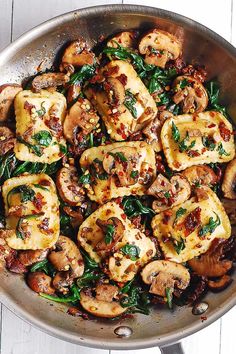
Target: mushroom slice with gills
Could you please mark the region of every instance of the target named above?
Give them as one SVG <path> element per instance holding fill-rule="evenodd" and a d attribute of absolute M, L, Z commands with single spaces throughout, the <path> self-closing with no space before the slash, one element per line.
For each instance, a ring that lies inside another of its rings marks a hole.
<path fill-rule="evenodd" d="M 58 240 L 55 246 L 56 250 L 50 252 L 48 256 L 49 260 L 58 271 L 70 271 L 70 276 L 73 280 L 73 278 L 77 278 L 83 275 L 84 271 L 84 264 L 82 256 L 78 248 L 74 242 L 69 238 L 61 235 Z"/>
<path fill-rule="evenodd" d="M 113 318 L 118 316 L 125 312 L 128 309 L 123 307 L 116 300 L 110 301 L 99 300 L 98 301 L 97 296 L 100 297 L 101 296 L 96 294 L 96 298 L 89 294 L 88 295 L 85 291 L 81 291 L 80 296 L 81 296 L 80 303 L 83 308 L 88 312 L 93 315 L 99 317 L 109 318 Z M 107 285 L 108 288 L 111 285 Z M 100 294 L 100 290 L 99 290 L 98 294 Z"/>
<path fill-rule="evenodd" d="M 4 156 L 8 151 L 14 148 L 15 142 L 16 140 L 13 133 L 8 127 L 3 126 L 1 127 L 0 128 L 0 156 Z"/>
<path fill-rule="evenodd" d="M 181 290 L 186 289 L 189 284 L 190 280 L 190 275 L 188 270 L 181 264 L 165 260 L 159 260 L 148 263 L 143 269 L 141 273 L 142 280 L 146 284 L 150 284 L 151 286 L 149 292 L 159 296 L 166 297 L 166 290 L 168 287 L 172 293 L 174 291 L 175 287 Z"/>
<path fill-rule="evenodd" d="M 117 48 L 120 46 L 124 47 L 125 48 L 134 48 L 136 43 L 137 36 L 137 32 L 135 31 L 124 31 L 122 32 L 121 32 L 112 37 L 107 43 L 107 47 L 110 47 Z"/>
<path fill-rule="evenodd" d="M 80 131 L 85 135 L 89 134 L 96 126 L 99 120 L 99 117 L 93 108 L 89 100 L 83 98 L 79 98 L 75 104 L 70 108 L 65 118 L 63 129 L 64 135 L 67 140 L 72 144 L 75 142 L 77 133 Z"/>
<path fill-rule="evenodd" d="M 199 185 L 211 186 L 217 183 L 218 179 L 218 178 L 213 169 L 206 165 L 196 165 L 186 168 L 182 173 L 182 175 L 187 178 L 187 179 L 191 186 L 195 186 L 201 184 Z"/>
<path fill-rule="evenodd" d="M 85 40 L 81 39 L 77 39 L 79 40 L 74 41 L 68 45 L 63 54 L 60 66 L 60 71 L 66 71 L 70 70 L 71 66 L 75 67 L 79 67 L 85 65 L 93 65 L 95 60 L 95 56 L 93 52 L 91 52 Z"/>
<path fill-rule="evenodd" d="M 15 96 L 21 91 L 22 91 L 22 87 L 20 85 L 16 84 L 5 84 L 0 86 L 0 122 L 6 121 L 12 115 L 10 114 L 14 112 L 13 108 L 13 104 Z"/>
<path fill-rule="evenodd" d="M 95 250 L 98 254 L 102 256 L 110 253 L 114 248 L 116 244 L 120 241 L 124 234 L 125 228 L 122 222 L 116 217 L 112 217 L 105 221 L 100 219 L 96 219 L 96 224 L 101 228 L 104 234 L 104 238 L 96 244 Z"/>
<path fill-rule="evenodd" d="M 103 84 L 104 89 L 107 94 L 109 104 L 116 107 L 121 105 L 124 102 L 125 98 L 125 89 L 123 84 L 116 78 L 112 77 L 108 77 L 104 83 Z"/>
<path fill-rule="evenodd" d="M 233 264 L 231 260 L 221 258 L 224 256 L 224 248 L 226 245 L 226 240 L 222 239 L 214 239 L 212 242 L 210 247 L 208 251 L 198 257 L 199 258 L 194 258 L 188 261 L 188 264 L 193 271 L 199 275 L 210 277 L 220 277 L 224 275 L 232 268 Z"/>
<path fill-rule="evenodd" d="M 229 285 L 230 285 L 233 280 L 232 279 L 229 275 L 225 274 L 217 280 L 208 280 L 208 287 L 213 291 L 219 291 L 223 290 Z"/>
<path fill-rule="evenodd" d="M 223 180 L 222 186 L 222 190 L 224 194 L 225 197 L 231 199 L 236 199 L 236 158 L 235 158 L 231 161 L 230 161 L 226 168 Z"/>
<path fill-rule="evenodd" d="M 139 52 L 145 56 L 145 62 L 148 64 L 154 65 L 159 67 L 164 68 L 166 64 L 169 60 L 175 60 L 181 55 L 182 51 L 182 46 L 178 39 L 173 35 L 168 32 L 161 30 L 157 29 L 153 29 L 141 38 L 139 45 Z"/>
<path fill-rule="evenodd" d="M 208 104 L 208 95 L 206 90 L 200 81 L 190 76 L 184 75 L 176 78 L 173 83 L 172 88 L 175 93 L 172 98 L 175 104 L 181 104 L 182 106 L 183 113 L 196 113 L 203 112 L 206 108 Z"/>
<path fill-rule="evenodd" d="M 49 252 L 49 249 L 45 249 L 43 250 L 23 250 L 18 252 L 18 256 L 19 260 L 22 264 L 26 266 L 30 266 L 45 259 L 46 259 L 47 256 Z"/>
<path fill-rule="evenodd" d="M 68 75 L 63 73 L 44 73 L 44 74 L 36 76 L 33 80 L 32 83 L 32 91 L 35 92 L 40 92 L 42 88 L 43 89 L 46 88 L 50 88 L 54 87 L 55 88 L 58 86 L 64 86 L 69 80 L 70 79 Z"/>
<path fill-rule="evenodd" d="M 186 178 L 178 174 L 171 177 L 170 181 L 165 177 L 161 174 L 159 174 L 156 179 L 147 191 L 147 194 L 155 197 L 158 199 L 153 201 L 152 207 L 156 212 L 160 212 L 182 203 L 186 201 L 190 196 L 191 192 L 191 188 Z"/>
<path fill-rule="evenodd" d="M 103 163 L 103 167 L 106 172 L 110 175 L 116 175 L 119 180 L 120 186 L 127 186 L 134 185 L 137 181 L 137 173 L 132 173 L 133 171 L 137 171 L 139 162 L 139 156 L 137 148 L 127 146 L 117 147 L 117 148 L 113 149 L 104 156 Z"/>
<path fill-rule="evenodd" d="M 51 295 L 55 293 L 55 289 L 52 286 L 52 278 L 44 273 L 45 272 L 32 272 L 28 273 L 26 281 L 29 287 L 34 291 L 38 293 L 43 293 Z"/>
<path fill-rule="evenodd" d="M 97 285 L 96 290 L 96 299 L 99 301 L 112 302 L 115 297 L 116 297 L 118 293 L 118 287 L 110 284 L 99 284 L 101 285 Z"/>
<path fill-rule="evenodd" d="M 53 279 L 52 284 L 55 289 L 60 292 L 64 294 L 67 294 L 69 291 L 69 286 L 71 286 L 73 282 L 73 277 L 71 277 L 71 275 L 69 271 L 66 272 L 62 271 L 61 272 L 57 272 Z"/>
<path fill-rule="evenodd" d="M 85 197 L 85 192 L 83 188 L 78 184 L 78 176 L 77 171 L 75 167 L 70 165 L 67 167 L 63 167 L 58 171 L 56 179 L 56 184 L 59 194 L 63 201 L 67 203 L 71 206 L 75 206 L 79 204 L 79 205 L 84 201 Z"/>

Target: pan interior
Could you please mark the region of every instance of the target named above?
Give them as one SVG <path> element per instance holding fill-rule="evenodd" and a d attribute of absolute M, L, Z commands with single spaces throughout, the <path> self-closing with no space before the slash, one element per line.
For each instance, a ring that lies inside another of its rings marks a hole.
<path fill-rule="evenodd" d="M 178 15 L 160 9 L 138 6 L 122 5 L 97 7 L 81 10 L 64 15 L 50 21 L 27 33 L 0 54 L 0 84 L 8 82 L 20 82 L 24 79 L 36 73 L 36 69 L 40 63 L 43 70 L 52 66 L 56 54 L 61 52 L 67 42 L 82 36 L 94 47 L 101 35 L 106 37 L 121 30 L 128 29 L 136 29 L 143 31 L 157 26 L 174 34 L 183 39 L 184 45 L 184 59 L 189 63 L 198 63 L 206 66 L 210 78 L 217 77 L 222 87 L 222 103 L 227 105 L 232 118 L 236 123 L 236 50 L 224 40 L 209 30 L 193 21 Z M 66 314 L 66 308 L 62 305 L 48 302 L 39 297 L 28 288 L 22 278 L 1 270 L 1 301 L 22 317 L 44 330 L 63 339 L 84 345 L 106 348 L 142 348 L 156 345 L 160 345 L 175 341 L 202 328 L 217 318 L 235 304 L 234 295 L 236 291 L 236 274 L 232 275 L 235 281 L 224 291 L 218 294 L 209 293 L 204 300 L 209 303 L 209 309 L 205 314 L 207 318 L 203 323 L 201 317 L 192 315 L 190 307 L 177 308 L 172 312 L 167 309 L 156 308 L 150 316 L 140 315 L 135 315 L 133 319 L 106 321 L 101 320 L 87 321 Z M 121 325 L 126 325 L 132 328 L 133 334 L 129 337 L 121 339 L 114 334 L 114 329 Z"/>

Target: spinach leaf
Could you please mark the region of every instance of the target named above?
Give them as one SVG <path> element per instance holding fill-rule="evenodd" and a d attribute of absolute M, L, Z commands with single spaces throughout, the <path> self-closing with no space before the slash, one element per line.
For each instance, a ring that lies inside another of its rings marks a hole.
<path fill-rule="evenodd" d="M 51 276 L 54 277 L 57 271 L 56 270 L 50 262 L 46 259 L 43 260 L 38 262 L 31 266 L 30 271 L 31 272 L 42 271 L 46 274 Z"/>
<path fill-rule="evenodd" d="M 218 83 L 215 81 L 211 81 L 207 83 L 206 86 L 207 91 L 209 100 L 208 109 L 212 109 L 218 111 L 224 115 L 227 116 L 226 109 L 225 107 L 219 104 L 219 96 L 220 92 L 219 83 Z"/>
<path fill-rule="evenodd" d="M 70 82 L 69 80 L 69 85 L 78 84 L 80 84 L 86 80 L 90 79 L 95 73 L 96 68 L 94 66 L 85 64 L 87 65 L 83 65 L 78 71 L 71 75 Z"/>
<path fill-rule="evenodd" d="M 37 188 L 45 191 L 49 191 L 49 189 L 45 187 L 40 184 L 32 184 Z"/>
<path fill-rule="evenodd" d="M 146 315 L 150 314 L 149 313 L 148 305 L 150 304 L 150 294 L 139 286 L 137 285 L 136 278 L 134 278 L 121 289 L 121 293 L 129 295 L 121 298 L 120 303 L 121 306 L 125 308 L 130 308 L 129 311 L 131 313 L 141 313 Z"/>
<path fill-rule="evenodd" d="M 132 172 L 131 170 L 130 177 L 134 179 L 139 177 L 139 171 L 137 170 L 133 170 Z"/>
<path fill-rule="evenodd" d="M 173 244 L 174 247 L 176 252 L 178 253 L 176 254 L 180 254 L 183 249 L 185 249 L 185 242 L 183 238 L 181 236 L 180 240 L 177 240 L 173 238 L 172 240 Z"/>
<path fill-rule="evenodd" d="M 127 159 L 122 152 L 116 152 L 114 153 L 110 152 L 107 154 L 113 157 L 117 160 L 123 162 L 127 162 Z"/>
<path fill-rule="evenodd" d="M 155 214 L 155 213 L 152 209 L 145 206 L 142 203 L 138 198 L 132 196 L 128 196 L 123 198 L 122 202 L 125 214 L 129 217 L 133 217 L 135 216 L 144 214 L 151 215 Z"/>
<path fill-rule="evenodd" d="M 110 224 L 109 223 L 106 227 L 105 238 L 105 242 L 106 244 L 110 244 L 112 242 L 115 231 L 115 226 Z"/>
<path fill-rule="evenodd" d="M 194 146 L 195 146 L 196 142 L 195 140 L 190 143 L 190 145 L 187 145 L 187 143 L 189 140 L 189 135 L 187 131 L 186 136 L 183 140 L 178 143 L 179 151 L 182 152 L 191 150 Z"/>
<path fill-rule="evenodd" d="M 221 223 L 221 221 L 218 215 L 214 212 L 215 216 L 216 214 L 216 218 L 214 221 L 213 217 L 210 217 L 208 223 L 200 229 L 198 234 L 199 234 L 200 237 L 204 236 L 209 233 L 212 234 L 215 230 Z"/>
<path fill-rule="evenodd" d="M 30 187 L 26 185 L 19 185 L 10 190 L 7 195 L 7 202 L 9 207 L 9 199 L 11 195 L 20 193 L 21 202 L 24 203 L 28 201 L 33 201 L 35 194 L 34 190 Z"/>
<path fill-rule="evenodd" d="M 96 159 L 95 158 L 90 166 L 90 171 L 92 176 L 96 178 L 101 180 L 105 180 L 109 178 L 109 176 L 105 170 L 104 170 L 102 161 L 97 158 Z"/>
<path fill-rule="evenodd" d="M 26 221 L 28 220 L 37 218 L 45 214 L 43 213 L 39 213 L 37 214 L 33 214 L 25 215 L 19 218 L 18 223 L 17 221 L 16 232 L 16 237 L 22 239 L 23 241 L 26 237 L 27 236 L 25 232 L 22 227 L 22 224 Z"/>
<path fill-rule="evenodd" d="M 79 177 L 79 182 L 83 184 L 91 184 L 91 175 L 88 173 L 86 173 Z"/>
<path fill-rule="evenodd" d="M 208 150 L 213 151 L 215 149 L 216 145 L 213 140 L 213 139 L 208 138 L 210 137 L 203 136 L 202 139 L 203 146 L 205 146 Z"/>
<path fill-rule="evenodd" d="M 21 143 L 28 147 L 28 149 L 32 151 L 35 155 L 41 157 L 43 155 L 42 148 L 38 145 L 33 145 L 30 143 L 26 141 L 22 138 L 19 136 L 17 136 L 17 140 Z"/>
<path fill-rule="evenodd" d="M 223 147 L 222 143 L 220 142 L 218 145 L 217 150 L 220 156 L 224 156 L 222 155 L 228 156 L 231 154 L 227 153 Z"/>
<path fill-rule="evenodd" d="M 44 106 L 42 105 L 46 102 L 42 102 L 41 105 L 41 109 L 36 111 L 36 113 L 37 113 L 39 117 L 43 117 L 46 113 L 46 110 Z"/>
<path fill-rule="evenodd" d="M 93 269 L 98 268 L 98 263 L 93 260 L 84 249 L 80 248 L 80 252 L 82 253 L 85 264 L 85 268 L 88 269 Z"/>
<path fill-rule="evenodd" d="M 67 148 L 68 147 L 62 144 L 59 144 L 59 147 L 60 151 L 63 155 L 67 155 L 68 152 Z"/>
<path fill-rule="evenodd" d="M 134 245 L 128 244 L 124 245 L 124 246 L 120 248 L 120 251 L 124 254 L 130 256 L 130 258 L 132 261 L 136 261 L 139 258 L 140 252 L 141 251 L 139 247 Z"/>
<path fill-rule="evenodd" d="M 62 295 L 58 296 L 50 295 L 43 293 L 39 293 L 40 296 L 49 300 L 62 303 L 74 303 L 80 300 L 80 289 L 74 284 L 73 284 L 70 289 L 70 294 L 68 295 Z"/>
<path fill-rule="evenodd" d="M 175 142 L 178 142 L 180 139 L 180 133 L 178 128 L 177 127 L 173 121 L 172 124 L 172 136 Z"/>
<path fill-rule="evenodd" d="M 131 113 L 134 118 L 137 118 L 137 110 L 135 106 L 135 105 L 137 101 L 133 94 L 129 91 L 131 90 L 126 90 L 125 93 L 125 97 L 124 104 L 126 107 Z"/>
<path fill-rule="evenodd" d="M 50 132 L 45 130 L 42 130 L 40 131 L 31 137 L 38 143 L 38 144 L 42 146 L 47 147 L 51 144 L 52 140 L 52 136 Z"/>

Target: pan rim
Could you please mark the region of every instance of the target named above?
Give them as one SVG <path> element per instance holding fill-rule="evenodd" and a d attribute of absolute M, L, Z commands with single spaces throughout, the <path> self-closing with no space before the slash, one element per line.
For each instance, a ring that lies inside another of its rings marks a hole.
<path fill-rule="evenodd" d="M 147 339 L 137 339 L 123 342 L 114 337 L 114 340 L 107 339 L 103 342 L 90 336 L 85 336 L 81 337 L 59 328 L 48 324 L 32 316 L 25 310 L 19 307 L 16 300 L 13 300 L 12 297 L 1 289 L 1 293 L 0 297 L 2 304 L 19 317 L 42 331 L 55 337 L 66 341 L 88 347 L 103 349 L 121 350 L 130 349 L 142 349 L 157 346 L 163 346 L 173 343 L 206 327 L 215 321 L 232 308 L 236 303 L 236 298 L 232 295 L 218 308 L 203 322 L 200 321 L 190 326 L 186 326 L 177 331 L 176 330 L 168 334 L 164 334 L 158 337 L 150 337 Z M 13 52 L 20 48 L 30 41 L 34 40 L 39 36 L 47 32 L 61 24 L 69 21 L 78 16 L 84 17 L 95 14 L 105 13 L 108 11 L 115 13 L 129 13 L 143 15 L 143 16 L 150 15 L 160 17 L 164 19 L 173 20 L 177 24 L 191 28 L 196 28 L 200 34 L 207 34 L 208 38 L 214 41 L 226 50 L 231 56 L 236 57 L 236 48 L 219 35 L 205 26 L 185 16 L 169 11 L 149 6 L 139 5 L 109 4 L 111 5 L 104 5 L 88 7 L 68 12 L 62 15 L 57 16 L 50 20 L 46 21 L 23 34 L 3 50 L 0 54 L 0 64 L 6 62 L 7 58 L 11 56 Z"/>

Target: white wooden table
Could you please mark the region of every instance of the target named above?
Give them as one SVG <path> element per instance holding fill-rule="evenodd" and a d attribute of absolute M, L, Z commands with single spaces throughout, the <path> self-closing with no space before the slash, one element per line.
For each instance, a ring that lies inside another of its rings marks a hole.
<path fill-rule="evenodd" d="M 0 0 L 0 50 L 26 31 L 44 21 L 60 14 L 80 8 L 90 6 L 114 3 L 121 3 L 140 4 L 154 6 L 173 11 L 192 18 L 214 30 L 236 46 L 236 0 L 198 0 L 195 2 L 188 0 L 79 0 Z M 53 353 L 62 354 L 122 354 L 118 351 L 98 350 L 86 348 L 67 343 L 52 337 L 32 327 L 14 315 L 6 308 L 0 304 L 1 308 L 1 320 L 0 354 L 49 354 Z M 236 354 L 236 348 L 235 337 L 236 329 L 236 307 L 222 318 L 207 328 L 183 340 L 183 345 L 186 353 L 197 354 Z M 128 354 L 152 354 L 161 352 L 156 348 L 137 351 L 127 351 Z"/>

